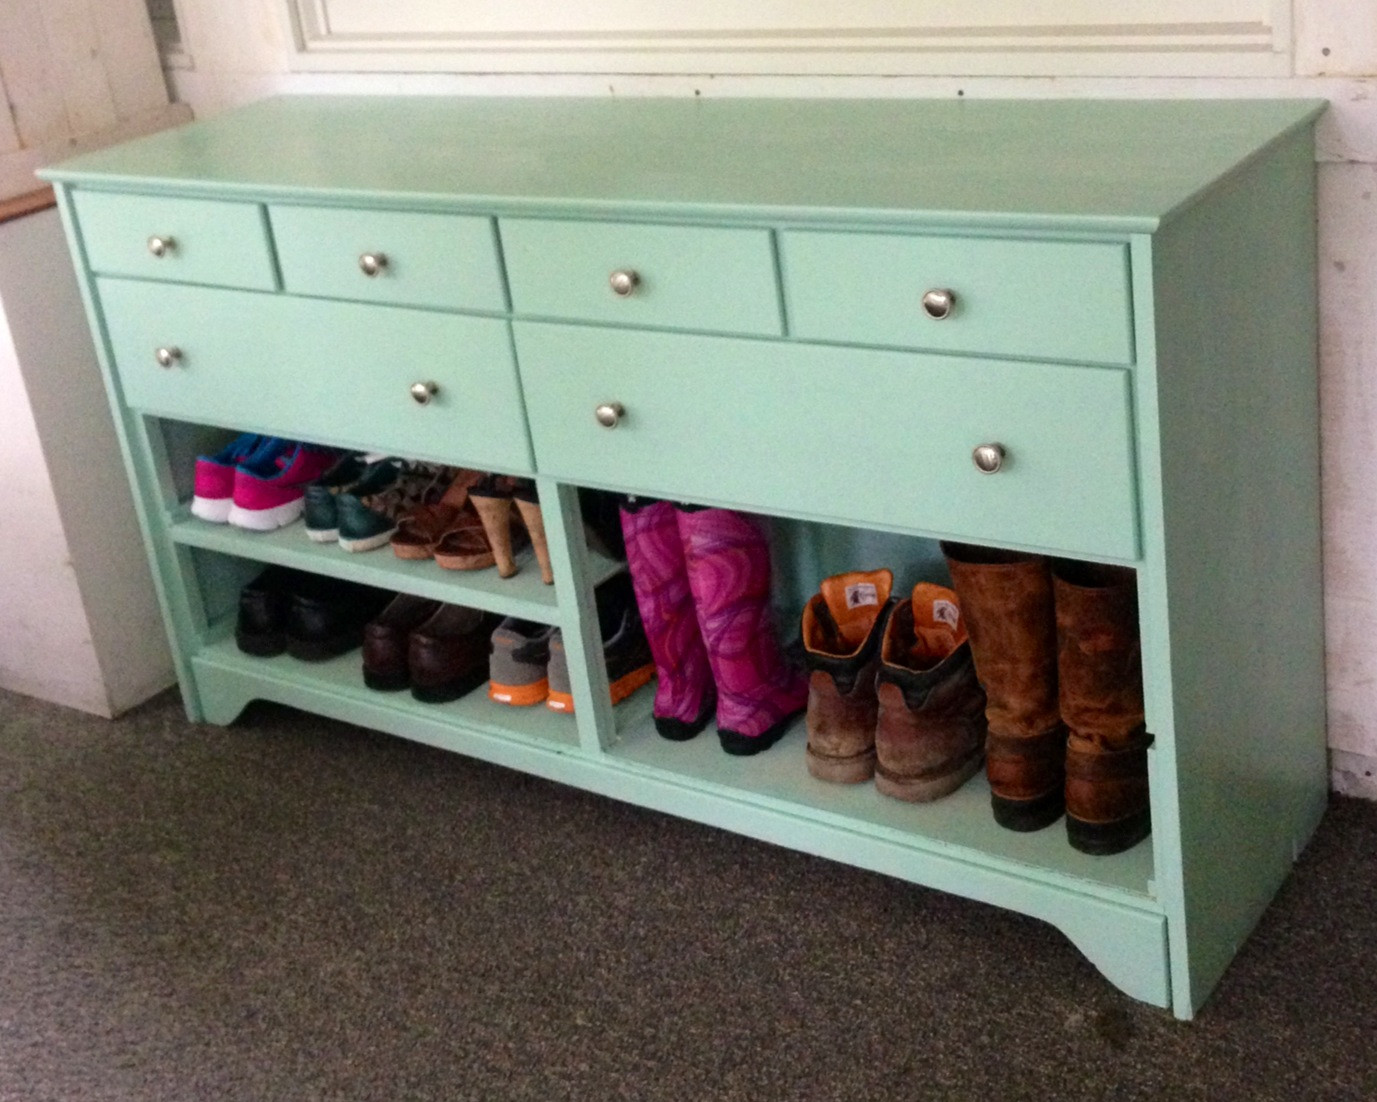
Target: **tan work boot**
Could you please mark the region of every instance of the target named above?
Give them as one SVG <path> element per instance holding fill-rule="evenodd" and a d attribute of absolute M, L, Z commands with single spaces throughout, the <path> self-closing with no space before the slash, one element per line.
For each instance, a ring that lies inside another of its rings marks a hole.
<path fill-rule="evenodd" d="M 1063 815 L 1066 730 L 1059 713 L 1057 678 L 1057 638 L 1050 571 L 1046 558 L 1030 554 L 947 542 L 942 545 L 969 634 L 976 674 L 987 696 L 986 768 L 994 818 L 999 825 L 1018 832 L 1042 829 Z"/>
<path fill-rule="evenodd" d="M 804 608 L 801 630 L 809 676 L 806 764 L 811 775 L 821 780 L 840 783 L 859 783 L 875 775 L 876 680 L 882 631 L 890 605 L 893 577 L 889 569 L 849 572 L 826 578 Z"/>
<path fill-rule="evenodd" d="M 977 682 L 967 632 L 954 591 L 929 583 L 921 583 L 913 588 L 910 601 L 897 603 L 884 629 L 877 680 L 878 716 L 875 735 L 877 791 L 907 801 L 933 801 L 954 792 L 981 768 L 986 732 L 985 697 Z"/>
<path fill-rule="evenodd" d="M 1058 647 L 1060 713 L 1070 731 L 1066 757 L 1066 804 L 1068 840 L 1073 847 L 1087 853 L 1105 855 L 1125 851 L 1151 833 L 1146 750 L 1152 740 L 1146 733 L 1135 573 L 1129 568 L 1058 560 L 1053 570 Z"/>

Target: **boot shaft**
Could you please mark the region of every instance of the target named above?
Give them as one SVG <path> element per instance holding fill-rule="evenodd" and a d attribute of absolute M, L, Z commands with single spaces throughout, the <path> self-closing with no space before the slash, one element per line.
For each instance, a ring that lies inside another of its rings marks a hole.
<path fill-rule="evenodd" d="M 1032 738 L 1047 734 L 1059 725 L 1056 624 L 1049 564 L 1040 556 L 944 542 L 942 546 L 967 627 L 976 673 L 987 696 L 987 712 L 990 734 L 1002 738 Z"/>
<path fill-rule="evenodd" d="M 1135 572 L 1125 567 L 1059 560 L 1053 571 L 1058 647 L 1059 704 L 1062 717 L 1074 735 L 1111 750 L 1125 748 L 1137 742 L 1144 728 L 1144 703 Z"/>

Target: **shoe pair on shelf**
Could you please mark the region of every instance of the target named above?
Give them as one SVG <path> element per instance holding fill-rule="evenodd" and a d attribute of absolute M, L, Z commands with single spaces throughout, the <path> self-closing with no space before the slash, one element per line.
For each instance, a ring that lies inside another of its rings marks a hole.
<path fill-rule="evenodd" d="M 416 699 L 430 704 L 453 701 L 482 685 L 488 678 L 488 643 L 499 618 L 494 614 L 407 594 L 399 594 L 365 627 L 363 639 L 363 675 L 366 686 L 377 691 L 399 691 L 409 688 Z"/>
<path fill-rule="evenodd" d="M 771 606 L 771 558 L 766 529 L 759 519 L 733 510 L 697 507 L 647 499 L 628 499 L 619 509 L 630 576 L 655 664 L 657 683 L 653 711 L 655 728 L 662 737 L 679 742 L 694 738 L 715 719 L 722 751 L 737 756 L 750 756 L 766 750 L 785 735 L 807 702 L 806 679 L 787 662 L 775 636 Z"/>
<path fill-rule="evenodd" d="M 454 570 L 477 570 L 495 566 L 501 578 L 510 578 L 520 570 L 515 557 L 529 542 L 534 549 L 543 583 L 554 584 L 542 515 L 533 480 L 460 469 L 441 498 L 408 511 L 401 516 L 390 543 L 398 557 L 417 560 L 432 559 L 442 568 Z"/>
<path fill-rule="evenodd" d="M 286 653 L 304 661 L 320 661 L 335 657 L 361 645 L 365 625 L 384 608 L 393 595 L 385 590 L 279 566 L 270 566 L 240 590 L 235 636 L 239 650 L 255 656 L 270 657 Z"/>
<path fill-rule="evenodd" d="M 456 469 L 433 463 L 417 462 L 389 456 L 369 458 L 355 452 L 346 455 L 305 489 L 305 528 L 312 542 L 337 542 L 344 551 L 361 552 L 385 547 L 397 531 L 399 519 L 410 510 L 437 502 L 456 478 Z"/>
<path fill-rule="evenodd" d="M 294 522 L 303 513 L 306 488 L 338 461 L 338 451 L 306 443 L 253 434 L 242 434 L 215 454 L 201 456 L 196 460 L 191 514 L 205 520 L 257 531 L 270 531 Z"/>
<path fill-rule="evenodd" d="M 572 714 L 574 707 L 562 634 L 557 627 L 509 616 L 492 632 L 488 695 L 495 702 L 516 706 L 533 706 L 543 702 L 550 710 Z M 602 650 L 610 688 L 611 702 L 615 705 L 653 679 L 655 668 L 628 575 L 619 574 L 600 585 L 596 592 Z"/>
<path fill-rule="evenodd" d="M 888 569 L 842 573 L 825 579 L 803 610 L 801 632 L 809 675 L 806 760 L 809 772 L 819 780 L 854 784 L 874 778 L 878 792 L 907 801 L 932 801 L 955 791 L 980 769 L 984 752 L 986 698 L 977 680 L 967 632 L 955 592 L 935 584 L 918 583 L 906 601 L 892 601 L 893 575 Z"/>

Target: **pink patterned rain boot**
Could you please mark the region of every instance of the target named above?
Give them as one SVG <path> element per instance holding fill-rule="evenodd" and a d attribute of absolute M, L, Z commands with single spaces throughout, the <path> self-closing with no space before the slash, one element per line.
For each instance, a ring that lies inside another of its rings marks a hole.
<path fill-rule="evenodd" d="M 784 734 L 791 719 L 806 708 L 809 687 L 804 673 L 788 668 L 776 640 L 769 607 L 771 569 L 768 543 L 756 520 L 744 514 L 724 509 L 680 509 L 677 515 L 697 616 L 718 691 L 717 724 L 723 751 L 735 755 L 752 755 L 768 748 Z"/>
<path fill-rule="evenodd" d="M 635 597 L 650 645 L 658 679 L 653 709 L 656 729 L 661 736 L 676 741 L 688 740 L 698 734 L 712 718 L 716 700 L 708 654 L 700 632 L 674 506 L 668 502 L 632 499 L 620 509 L 621 524 Z"/>

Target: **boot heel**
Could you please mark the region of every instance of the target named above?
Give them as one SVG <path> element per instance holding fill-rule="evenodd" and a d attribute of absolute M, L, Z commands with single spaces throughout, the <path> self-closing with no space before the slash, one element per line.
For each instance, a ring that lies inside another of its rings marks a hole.
<path fill-rule="evenodd" d="M 1043 829 L 1055 822 L 1063 816 L 1065 809 L 1064 793 L 1060 789 L 1029 800 L 1016 800 L 991 794 L 992 815 L 999 826 L 1017 832 L 1031 832 Z"/>
<path fill-rule="evenodd" d="M 491 484 L 469 490 L 469 498 L 477 511 L 487 539 L 493 553 L 499 576 L 505 579 L 513 576 L 518 569 L 514 560 L 511 530 L 511 519 L 513 500 L 509 492 L 505 493 Z"/>
<path fill-rule="evenodd" d="M 543 584 L 552 585 L 554 581 L 542 513 L 533 485 L 529 488 L 518 488 L 514 494 L 515 503 L 533 546 Z"/>

